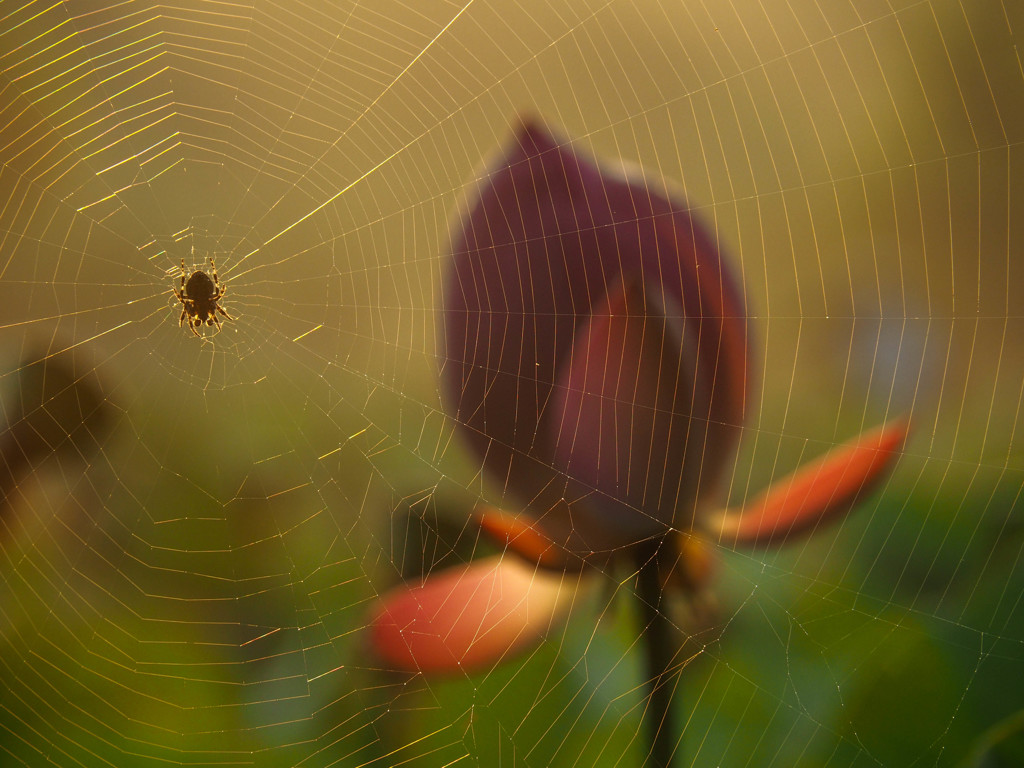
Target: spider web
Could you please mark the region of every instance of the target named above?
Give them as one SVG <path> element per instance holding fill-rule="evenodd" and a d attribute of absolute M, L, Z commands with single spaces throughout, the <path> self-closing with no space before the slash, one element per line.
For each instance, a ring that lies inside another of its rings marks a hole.
<path fill-rule="evenodd" d="M 0 763 L 15 765 L 641 765 L 645 751 L 640 723 L 648 698 L 640 652 L 643 636 L 628 569 L 612 566 L 538 649 L 487 672 L 436 679 L 380 667 L 364 647 L 372 601 L 394 584 L 491 551 L 469 522 L 472 507 L 505 491 L 464 448 L 439 396 L 435 347 L 444 249 L 462 191 L 509 136 L 518 114 L 540 115 L 596 155 L 636 162 L 677 182 L 742 279 L 756 341 L 757 381 L 728 497 L 736 505 L 804 461 L 885 418 L 908 413 L 914 431 L 894 475 L 843 524 L 783 549 L 717 550 L 719 621 L 711 631 L 691 631 L 684 605 L 665 606 L 678 632 L 675 735 L 681 765 L 979 765 L 1020 747 L 1024 655 L 1021 409 L 1024 375 L 1021 244 L 1024 74 L 1017 46 L 1024 19 L 1016 3 L 606 0 L 494 2 L 9 2 L 0 5 L 0 341 L 6 495 L 0 521 Z M 227 292 L 221 302 L 233 319 L 197 338 L 178 324 L 180 264 L 202 269 L 212 257 Z"/>

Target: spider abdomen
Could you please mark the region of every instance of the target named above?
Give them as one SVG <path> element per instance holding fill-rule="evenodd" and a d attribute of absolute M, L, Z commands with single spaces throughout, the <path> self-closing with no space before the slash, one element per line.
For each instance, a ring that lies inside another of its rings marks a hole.
<path fill-rule="evenodd" d="M 185 287 L 186 297 L 196 301 L 208 300 L 214 295 L 216 291 L 213 280 L 203 271 L 195 271 L 189 278 Z"/>

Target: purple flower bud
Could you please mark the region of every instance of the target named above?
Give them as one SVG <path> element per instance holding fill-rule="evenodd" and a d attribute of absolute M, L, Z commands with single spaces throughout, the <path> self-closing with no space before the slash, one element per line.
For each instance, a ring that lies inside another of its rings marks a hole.
<path fill-rule="evenodd" d="M 512 146 L 471 193 L 452 238 L 450 270 L 445 279 L 442 384 L 448 406 L 491 477 L 504 484 L 516 505 L 527 508 L 553 540 L 579 554 L 610 551 L 674 527 L 693 527 L 699 500 L 716 485 L 740 433 L 746 389 L 747 331 L 741 294 L 715 245 L 679 200 L 664 195 L 662 182 L 607 169 L 534 123 L 522 125 Z"/>
<path fill-rule="evenodd" d="M 655 191 L 641 177 L 611 172 L 558 141 L 537 125 L 522 126 L 510 151 L 474 189 L 452 240 L 452 264 L 445 287 L 442 387 L 450 408 L 483 466 L 504 486 L 515 502 L 478 508 L 481 529 L 507 549 L 505 554 L 430 575 L 423 583 L 398 585 L 375 602 L 371 623 L 373 653 L 391 667 L 437 674 L 481 668 L 531 647 L 573 607 L 575 591 L 611 559 L 631 559 L 637 542 L 654 537 L 670 568 L 660 574 L 665 585 L 685 594 L 696 616 L 711 617 L 712 541 L 728 547 L 774 545 L 806 534 L 849 511 L 891 468 L 906 438 L 908 425 L 899 418 L 850 440 L 781 479 L 743 507 L 722 509 L 708 499 L 728 462 L 742 423 L 747 382 L 747 333 L 741 296 L 715 247 L 681 204 Z"/>

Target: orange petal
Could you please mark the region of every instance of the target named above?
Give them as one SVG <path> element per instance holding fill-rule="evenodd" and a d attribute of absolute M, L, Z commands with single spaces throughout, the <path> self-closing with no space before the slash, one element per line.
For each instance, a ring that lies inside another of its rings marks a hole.
<path fill-rule="evenodd" d="M 469 671 L 488 667 L 508 655 L 520 652 L 540 642 L 553 623 L 567 613 L 576 591 L 578 577 L 537 568 L 513 557 L 494 557 L 439 572 L 418 586 L 401 585 L 385 595 L 371 623 L 372 652 L 389 668 L 406 671 L 435 672 Z"/>
<path fill-rule="evenodd" d="M 720 534 L 720 542 L 751 545 L 781 542 L 790 536 L 813 530 L 823 520 L 847 512 L 894 462 L 896 452 L 901 448 L 907 433 L 907 424 L 902 418 L 869 431 L 827 453 L 774 484 L 741 510 L 727 511 L 708 527 Z"/>
<path fill-rule="evenodd" d="M 477 509 L 476 516 L 482 530 L 499 544 L 514 552 L 529 562 L 546 568 L 558 570 L 578 570 L 584 562 L 578 558 L 570 558 L 569 554 L 564 548 L 559 546 L 546 535 L 538 522 L 524 515 L 514 515 L 494 507 L 482 506 Z"/>

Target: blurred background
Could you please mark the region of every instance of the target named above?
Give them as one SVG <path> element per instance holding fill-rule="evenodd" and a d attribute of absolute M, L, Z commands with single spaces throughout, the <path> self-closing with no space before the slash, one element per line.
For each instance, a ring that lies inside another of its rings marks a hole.
<path fill-rule="evenodd" d="M 678 606 L 682 671 L 677 696 L 681 765 L 1008 766 L 1024 762 L 1024 502 L 1023 498 L 1024 295 L 1024 72 L 1018 48 L 1024 13 L 1018 2 L 742 0 L 726 3 L 678 0 L 400 2 L 5 2 L 0 8 L 0 399 L 5 417 L 0 525 L 0 762 L 8 766 L 640 765 L 644 692 L 638 619 L 613 569 L 587 605 L 528 657 L 481 674 L 436 680 L 376 667 L 364 648 L 371 601 L 391 585 L 485 551 L 467 520 L 475 501 L 501 490 L 465 453 L 439 398 L 435 346 L 446 243 L 464 188 L 508 141 L 520 115 L 534 115 L 571 138 L 581 151 L 639 164 L 677 184 L 741 277 L 755 338 L 756 381 L 728 498 L 734 504 L 867 426 L 907 413 L 914 429 L 894 474 L 843 524 L 785 549 L 717 553 L 719 625 L 688 637 L 684 606 Z M 215 259 L 231 320 L 197 338 L 179 325 L 181 260 L 190 272 Z"/>

